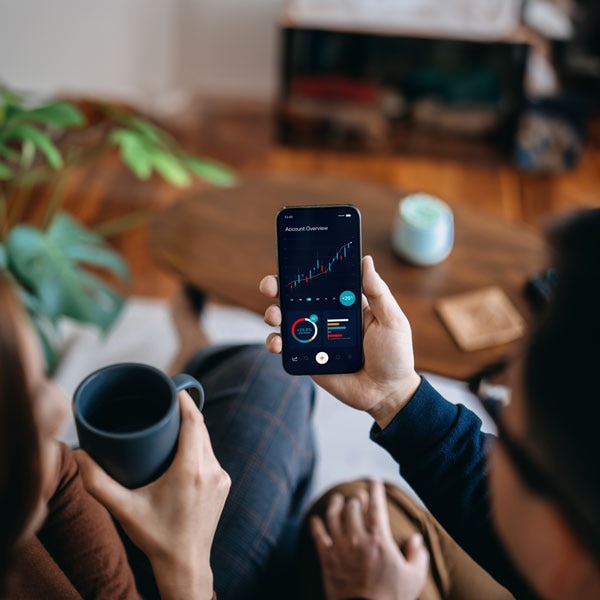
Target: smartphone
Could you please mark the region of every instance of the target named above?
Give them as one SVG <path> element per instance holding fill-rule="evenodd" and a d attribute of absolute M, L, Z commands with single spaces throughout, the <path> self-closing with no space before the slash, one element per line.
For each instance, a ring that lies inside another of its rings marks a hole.
<path fill-rule="evenodd" d="M 283 207 L 276 217 L 279 286 L 282 321 L 281 327 L 283 366 L 288 373 L 296 375 L 346 373 L 358 371 L 363 366 L 362 332 L 362 274 L 361 215 L 356 207 L 349 205 Z"/>

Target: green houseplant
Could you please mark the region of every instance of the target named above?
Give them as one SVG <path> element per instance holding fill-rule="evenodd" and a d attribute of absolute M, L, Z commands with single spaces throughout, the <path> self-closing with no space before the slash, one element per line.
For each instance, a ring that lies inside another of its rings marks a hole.
<path fill-rule="evenodd" d="M 120 312 L 129 272 L 126 262 L 97 231 L 78 222 L 73 215 L 61 210 L 69 169 L 95 159 L 110 151 L 118 151 L 121 160 L 139 179 L 148 179 L 154 172 L 174 186 L 187 187 L 195 177 L 217 186 L 234 184 L 233 172 L 220 164 L 186 153 L 167 132 L 129 110 L 112 104 L 92 103 L 94 114 L 103 116 L 101 126 L 90 122 L 78 104 L 66 101 L 33 102 L 25 96 L 0 86 L 0 268 L 14 280 L 41 340 L 50 370 L 54 369 L 57 359 L 56 341 L 60 319 L 66 317 L 108 330 Z M 30 205 L 37 201 L 36 191 L 44 184 L 51 190 L 37 223 L 28 218 Z"/>

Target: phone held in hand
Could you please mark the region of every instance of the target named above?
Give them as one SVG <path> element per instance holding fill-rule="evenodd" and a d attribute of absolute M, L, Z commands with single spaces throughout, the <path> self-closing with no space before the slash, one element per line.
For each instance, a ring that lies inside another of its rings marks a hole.
<path fill-rule="evenodd" d="M 284 207 L 277 215 L 277 241 L 280 303 L 282 315 L 281 333 L 283 346 L 282 353 L 284 370 L 293 375 L 346 373 L 358 371 L 363 366 L 362 332 L 362 278 L 361 217 L 358 209 L 350 205 Z"/>

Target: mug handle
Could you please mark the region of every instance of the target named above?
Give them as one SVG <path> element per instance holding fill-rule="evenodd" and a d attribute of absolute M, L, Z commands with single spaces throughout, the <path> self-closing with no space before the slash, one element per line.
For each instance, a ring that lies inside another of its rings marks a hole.
<path fill-rule="evenodd" d="M 199 410 L 202 410 L 204 403 L 204 393 L 202 385 L 192 376 L 188 374 L 178 374 L 171 377 L 171 379 L 175 386 L 177 392 L 184 390 L 188 391 L 196 404 Z"/>

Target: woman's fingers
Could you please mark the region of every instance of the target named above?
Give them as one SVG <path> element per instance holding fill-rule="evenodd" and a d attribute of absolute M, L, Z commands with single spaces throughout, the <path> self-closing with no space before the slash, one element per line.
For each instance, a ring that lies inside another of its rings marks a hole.
<path fill-rule="evenodd" d="M 73 454 L 76 461 L 85 487 L 89 494 L 106 507 L 113 516 L 118 520 L 125 518 L 129 514 L 132 503 L 131 491 L 112 479 L 84 450 L 75 450 Z"/>
<path fill-rule="evenodd" d="M 187 391 L 183 390 L 178 393 L 181 419 L 180 432 L 180 439 L 177 452 L 179 459 L 200 465 L 201 461 L 208 459 L 214 459 L 214 455 L 208 431 L 204 422 L 204 418 Z"/>

